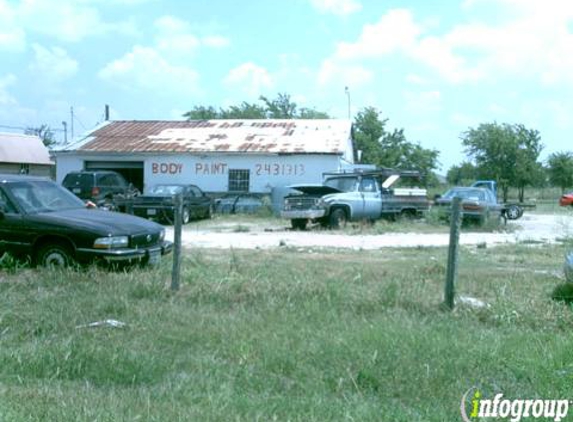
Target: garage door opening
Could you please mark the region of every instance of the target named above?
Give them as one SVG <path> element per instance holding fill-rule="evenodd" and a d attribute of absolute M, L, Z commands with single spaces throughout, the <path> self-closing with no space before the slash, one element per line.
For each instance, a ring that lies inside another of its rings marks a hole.
<path fill-rule="evenodd" d="M 141 192 L 143 192 L 144 178 L 144 163 L 141 161 L 85 161 L 84 166 L 86 170 L 111 170 L 122 174 L 127 181 L 131 183 Z"/>

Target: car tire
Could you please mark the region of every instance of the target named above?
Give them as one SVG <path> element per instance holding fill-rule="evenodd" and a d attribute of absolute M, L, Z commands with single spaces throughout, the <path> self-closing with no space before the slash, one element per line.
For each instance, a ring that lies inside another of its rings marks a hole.
<path fill-rule="evenodd" d="M 181 221 L 183 225 L 185 225 L 189 223 L 190 219 L 190 212 L 188 208 L 189 207 L 183 207 L 182 210 Z"/>
<path fill-rule="evenodd" d="M 293 230 L 305 230 L 308 222 L 308 220 L 303 218 L 298 218 L 296 219 L 292 219 L 291 221 L 291 225 Z"/>
<path fill-rule="evenodd" d="M 523 214 L 523 210 L 517 205 L 511 205 L 506 209 L 505 214 L 508 220 L 516 220 L 520 218 Z"/>
<path fill-rule="evenodd" d="M 39 248 L 36 254 L 36 265 L 47 268 L 59 269 L 67 267 L 74 263 L 73 255 L 69 247 L 59 243 L 51 243 L 43 245 Z"/>
<path fill-rule="evenodd" d="M 347 220 L 347 216 L 345 210 L 342 208 L 335 208 L 330 215 L 329 220 L 329 224 L 332 229 L 338 229 L 342 227 L 345 227 Z"/>

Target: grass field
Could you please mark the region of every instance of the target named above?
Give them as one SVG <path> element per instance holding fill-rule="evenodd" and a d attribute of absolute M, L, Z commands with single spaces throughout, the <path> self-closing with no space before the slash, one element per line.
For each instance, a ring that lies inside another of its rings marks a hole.
<path fill-rule="evenodd" d="M 184 257 L 182 290 L 172 295 L 168 289 L 170 270 L 168 259 L 156 270 L 119 273 L 90 269 L 79 272 L 47 272 L 28 269 L 4 270 L 0 275 L 0 421 L 443 421 L 460 420 L 459 407 L 463 392 L 477 385 L 485 397 L 501 391 L 507 398 L 573 398 L 573 314 L 570 306 L 550 300 L 552 288 L 563 281 L 558 278 L 567 246 L 520 246 L 489 249 L 462 248 L 458 293 L 488 302 L 489 308 L 458 306 L 452 314 L 441 309 L 446 262 L 446 249 L 424 249 L 365 251 L 276 250 L 242 251 L 197 250 Z M 110 317 L 126 323 L 127 327 L 81 327 Z"/>

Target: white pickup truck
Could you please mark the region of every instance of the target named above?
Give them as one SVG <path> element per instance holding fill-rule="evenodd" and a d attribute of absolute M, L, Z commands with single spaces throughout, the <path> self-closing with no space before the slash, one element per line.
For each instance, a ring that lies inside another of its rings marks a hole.
<path fill-rule="evenodd" d="M 418 172 L 385 169 L 355 173 L 333 173 L 325 174 L 325 182 L 321 185 L 293 185 L 288 187 L 298 192 L 285 197 L 283 210 L 280 215 L 286 219 L 290 219 L 293 229 L 304 229 L 309 222 L 317 222 L 324 226 L 337 228 L 347 221 L 368 220 L 375 220 L 386 216 L 391 217 L 402 215 L 417 216 L 428 210 L 430 205 L 425 189 L 413 188 L 392 189 L 392 185 L 402 177 L 419 177 Z"/>

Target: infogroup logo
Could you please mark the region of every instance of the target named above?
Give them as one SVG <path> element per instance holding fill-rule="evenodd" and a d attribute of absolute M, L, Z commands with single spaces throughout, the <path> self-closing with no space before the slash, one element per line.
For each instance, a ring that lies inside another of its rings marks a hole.
<path fill-rule="evenodd" d="M 479 389 L 472 387 L 462 396 L 460 408 L 462 419 L 466 422 L 473 422 L 482 418 L 510 418 L 510 422 L 519 422 L 523 419 L 529 418 L 536 419 L 544 418 L 558 422 L 567 416 L 570 404 L 570 400 L 549 399 L 515 399 L 513 400 L 505 399 L 503 393 L 498 393 L 491 399 L 483 398 Z"/>

